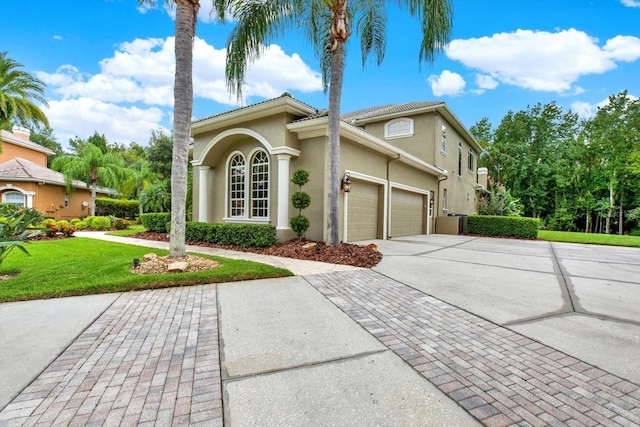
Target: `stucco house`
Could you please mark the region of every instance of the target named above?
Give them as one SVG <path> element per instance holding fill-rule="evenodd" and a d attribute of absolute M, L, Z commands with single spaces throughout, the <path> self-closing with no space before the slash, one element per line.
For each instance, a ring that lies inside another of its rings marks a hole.
<path fill-rule="evenodd" d="M 445 221 L 453 215 L 477 213 L 476 190 L 482 187 L 477 181 L 477 160 L 481 147 L 444 102 L 413 102 L 404 104 L 380 106 L 344 114 L 341 118 L 340 170 L 351 182 L 350 192 L 340 191 L 340 239 L 346 242 L 400 237 L 406 235 L 435 233 L 438 220 Z M 195 222 L 270 223 L 276 226 L 280 240 L 295 237 L 289 227 L 289 219 L 297 214 L 290 201 L 291 194 L 299 189 L 290 182 L 292 172 L 299 167 L 310 171 L 310 182 L 302 189 L 311 195 L 311 206 L 303 211 L 312 223 L 305 237 L 315 240 L 325 240 L 328 185 L 340 186 L 342 182 L 328 183 L 328 118 L 326 110 L 320 111 L 286 94 L 280 97 L 194 121 L 191 130 L 193 138 L 193 215 Z"/>
<path fill-rule="evenodd" d="M 45 147 L 30 141 L 30 130 L 20 127 L 14 127 L 12 132 L 0 130 L 0 141 L 2 148 L 0 155 L 0 194 L 2 203 L 11 203 L 26 207 L 34 208 L 46 215 L 57 220 L 66 219 L 81 218 L 90 215 L 91 193 L 84 182 L 78 181 L 73 181 L 74 190 L 68 193 L 63 174 L 54 170 L 47 168 L 47 157 L 56 153 Z M 98 187 L 98 197 L 105 197 L 110 195 L 114 190 Z"/>

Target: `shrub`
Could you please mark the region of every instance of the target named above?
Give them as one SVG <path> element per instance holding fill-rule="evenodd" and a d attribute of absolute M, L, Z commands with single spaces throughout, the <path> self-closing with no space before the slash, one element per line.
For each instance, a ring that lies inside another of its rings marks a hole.
<path fill-rule="evenodd" d="M 75 219 L 70 220 L 70 224 L 73 225 L 77 226 L 75 227 L 80 227 L 82 223 L 82 220 L 77 218 L 73 218 Z"/>
<path fill-rule="evenodd" d="M 113 227 L 118 230 L 124 230 L 129 228 L 131 224 L 131 222 L 130 221 L 122 218 L 114 218 L 111 223 L 112 227 Z"/>
<path fill-rule="evenodd" d="M 56 224 L 58 228 L 59 233 L 60 232 L 67 237 L 71 237 L 77 229 L 77 226 L 72 224 L 68 221 L 64 220 L 59 220 Z"/>
<path fill-rule="evenodd" d="M 149 231 L 164 233 L 168 231 L 166 224 L 171 220 L 171 213 L 143 213 L 139 218 L 142 225 Z"/>
<path fill-rule="evenodd" d="M 48 237 L 52 237 L 56 235 L 59 230 L 59 227 L 57 223 L 54 219 L 49 218 L 42 221 L 42 226 L 44 229 L 44 231 Z"/>
<path fill-rule="evenodd" d="M 91 220 L 90 228 L 97 230 L 105 230 L 110 228 L 111 226 L 111 222 L 109 218 L 104 216 L 94 216 L 92 222 Z"/>
<path fill-rule="evenodd" d="M 14 248 L 18 248 L 24 253 L 29 255 L 28 251 L 22 245 L 27 239 L 39 235 L 41 231 L 32 229 L 33 225 L 41 222 L 44 216 L 37 210 L 30 208 L 23 208 L 7 207 L 3 204 L 0 208 L 0 216 L 4 217 L 4 221 L 0 224 L 0 265 Z"/>
<path fill-rule="evenodd" d="M 309 182 L 309 172 L 300 168 L 295 170 L 290 181 L 299 186 L 299 190 L 292 195 L 291 200 L 294 208 L 298 209 L 298 215 L 290 219 L 290 227 L 297 235 L 300 240 L 310 226 L 310 220 L 302 214 L 302 210 L 309 207 L 311 200 L 310 195 L 302 191 L 302 186 Z"/>
<path fill-rule="evenodd" d="M 277 234 L 274 226 L 267 224 L 222 224 L 191 222 L 186 222 L 185 237 L 187 241 L 198 242 L 206 242 L 224 245 L 230 245 L 244 247 L 265 247 L 273 245 L 277 242 Z"/>
<path fill-rule="evenodd" d="M 540 221 L 535 218 L 515 217 L 493 216 L 472 215 L 468 217 L 468 229 L 469 233 L 491 236 L 495 236 L 514 237 L 528 239 L 533 239 L 537 238 Z"/>
<path fill-rule="evenodd" d="M 112 216 L 120 218 L 137 218 L 139 211 L 139 204 L 137 200 L 112 199 L 110 198 L 96 198 L 96 214 L 99 216 Z"/>

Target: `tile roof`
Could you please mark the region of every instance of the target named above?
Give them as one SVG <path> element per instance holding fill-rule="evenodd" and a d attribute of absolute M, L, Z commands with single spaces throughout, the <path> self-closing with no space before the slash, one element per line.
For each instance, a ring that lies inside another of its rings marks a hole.
<path fill-rule="evenodd" d="M 446 104 L 441 101 L 417 101 L 415 102 L 411 102 L 400 104 L 388 104 L 359 110 L 343 114 L 341 117 L 342 120 L 348 122 L 364 119 L 374 118 L 376 117 L 422 109 Z"/>
<path fill-rule="evenodd" d="M 16 157 L 4 162 L 0 163 L 0 180 L 18 180 L 32 182 L 44 182 L 50 184 L 65 186 L 64 174 L 45 167 L 25 159 Z M 77 188 L 88 189 L 87 185 L 83 182 L 78 180 L 73 180 L 73 187 Z M 103 187 L 98 187 L 98 191 L 105 193 L 115 193 L 115 190 Z"/>

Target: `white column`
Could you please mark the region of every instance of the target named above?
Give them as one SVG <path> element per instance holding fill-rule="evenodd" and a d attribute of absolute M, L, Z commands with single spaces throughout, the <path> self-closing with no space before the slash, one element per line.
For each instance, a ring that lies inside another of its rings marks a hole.
<path fill-rule="evenodd" d="M 26 207 L 29 208 L 33 208 L 33 198 L 35 194 L 36 193 L 31 193 L 27 192 L 26 194 L 25 192 L 26 198 Z"/>
<path fill-rule="evenodd" d="M 209 174 L 210 166 L 199 166 L 199 173 L 198 206 L 198 222 L 207 222 L 208 218 L 208 190 Z"/>
<path fill-rule="evenodd" d="M 278 199 L 277 216 L 277 229 L 289 229 L 288 213 L 290 200 L 289 189 L 289 185 L 290 163 L 291 155 L 287 154 L 277 154 L 278 166 L 278 194 L 277 201 Z"/>

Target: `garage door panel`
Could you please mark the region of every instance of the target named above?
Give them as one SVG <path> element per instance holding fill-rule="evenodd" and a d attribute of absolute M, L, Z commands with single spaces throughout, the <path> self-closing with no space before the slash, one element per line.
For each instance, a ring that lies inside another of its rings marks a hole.
<path fill-rule="evenodd" d="M 420 234 L 424 233 L 424 223 L 425 219 L 424 206 L 424 195 L 407 191 L 397 189 L 393 189 L 391 201 L 391 236 L 395 237 Z"/>
<path fill-rule="evenodd" d="M 356 241 L 374 239 L 378 238 L 379 208 L 379 185 L 368 183 L 358 181 L 354 183 L 348 197 L 348 216 L 347 237 L 348 241 Z"/>

